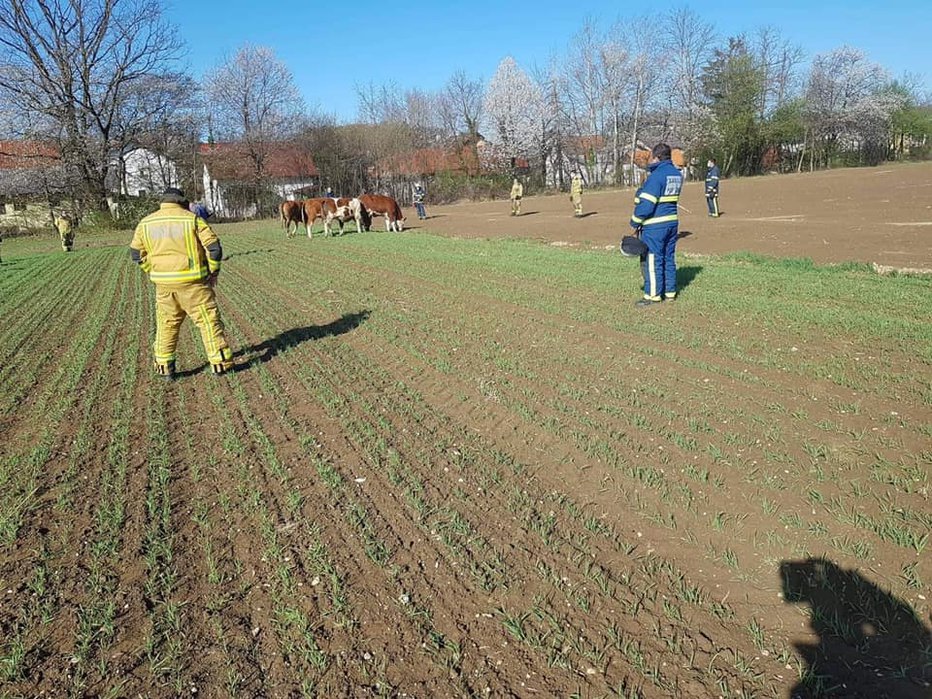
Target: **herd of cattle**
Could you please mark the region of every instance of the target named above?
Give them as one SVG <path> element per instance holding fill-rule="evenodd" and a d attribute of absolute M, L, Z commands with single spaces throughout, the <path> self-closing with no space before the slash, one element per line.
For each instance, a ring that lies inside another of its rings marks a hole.
<path fill-rule="evenodd" d="M 366 231 L 370 229 L 373 216 L 383 215 L 385 219 L 386 231 L 402 232 L 405 220 L 396 200 L 388 196 L 366 194 L 351 198 L 314 198 L 301 201 L 283 201 L 280 206 L 280 214 L 282 225 L 287 237 L 293 237 L 297 231 L 298 225 L 304 224 L 308 238 L 312 238 L 312 227 L 318 218 L 323 221 L 325 235 L 331 235 L 331 227 L 334 222 L 338 222 L 341 235 L 345 223 L 354 219 L 358 231 Z"/>

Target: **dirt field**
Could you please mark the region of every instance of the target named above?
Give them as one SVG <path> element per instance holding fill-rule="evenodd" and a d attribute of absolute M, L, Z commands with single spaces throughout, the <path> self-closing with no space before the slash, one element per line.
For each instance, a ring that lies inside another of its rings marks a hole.
<path fill-rule="evenodd" d="M 152 287 L 127 259 L 126 240 L 87 236 L 75 253 L 34 254 L 44 240 L 5 241 L 0 291 L 0 697 L 581 697 L 589 698 L 829 697 L 927 699 L 932 685 L 932 518 L 929 505 L 932 452 L 932 283 L 928 277 L 883 277 L 861 269 L 816 268 L 799 263 L 687 258 L 680 262 L 681 299 L 637 314 L 638 266 L 615 253 L 501 240 L 454 239 L 414 232 L 284 240 L 275 222 L 218 226 L 227 256 L 217 293 L 240 370 L 226 378 L 211 378 L 190 322 L 183 329 L 178 381 L 166 385 L 151 374 Z M 466 230 L 549 225 L 544 205 L 569 202 L 528 199 L 526 219 L 480 222 L 482 206 L 462 207 Z M 599 228 L 604 213 L 565 225 Z M 427 224 L 453 224 L 455 206 Z M 706 219 L 683 244 L 705 240 Z M 725 184 L 724 201 L 746 183 Z"/>
<path fill-rule="evenodd" d="M 932 162 L 779 176 L 723 180 L 721 188 L 721 219 L 707 218 L 702 183 L 687 183 L 681 201 L 681 231 L 691 234 L 680 241 L 679 250 L 688 253 L 713 254 L 742 251 L 782 257 L 809 257 L 818 263 L 851 261 L 870 262 L 899 268 L 932 269 Z M 522 217 L 510 218 L 508 201 L 429 207 L 430 220 L 421 223 L 408 211 L 408 224 L 448 235 L 522 237 L 586 245 L 616 245 L 626 230 L 633 203 L 632 190 L 586 193 L 584 200 L 587 217 L 572 219 L 572 205 L 566 196 L 529 197 L 524 200 Z"/>

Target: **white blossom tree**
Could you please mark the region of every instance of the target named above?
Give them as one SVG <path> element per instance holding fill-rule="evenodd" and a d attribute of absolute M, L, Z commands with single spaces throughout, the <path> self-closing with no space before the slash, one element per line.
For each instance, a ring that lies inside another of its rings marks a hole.
<path fill-rule="evenodd" d="M 483 107 L 485 118 L 496 138 L 502 155 L 508 159 L 519 157 L 531 158 L 538 154 L 543 135 L 543 97 L 539 88 L 511 57 L 506 57 L 499 65 L 488 86 Z"/>
<path fill-rule="evenodd" d="M 902 106 L 902 100 L 897 94 L 885 89 L 890 81 L 888 73 L 880 66 L 870 62 L 862 51 L 846 46 L 815 57 L 811 67 L 806 93 L 806 116 L 812 143 L 810 151 L 810 168 L 814 167 L 814 161 L 817 156 L 823 165 L 829 165 L 833 156 L 842 150 L 854 149 L 872 159 L 877 159 L 876 150 L 882 147 L 886 139 L 894 112 Z"/>

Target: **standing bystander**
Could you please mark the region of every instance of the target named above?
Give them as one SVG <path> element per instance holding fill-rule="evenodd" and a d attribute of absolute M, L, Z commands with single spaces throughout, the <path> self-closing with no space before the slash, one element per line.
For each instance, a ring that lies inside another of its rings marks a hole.
<path fill-rule="evenodd" d="M 232 352 L 227 343 L 215 296 L 214 286 L 221 268 L 222 252 L 220 241 L 205 221 L 188 210 L 188 204 L 181 189 L 167 188 L 163 194 L 159 210 L 143 218 L 136 228 L 130 247 L 131 257 L 155 284 L 156 318 L 156 333 L 154 347 L 155 371 L 162 378 L 173 379 L 175 374 L 175 353 L 180 327 L 186 316 L 190 316 L 199 328 L 208 359 L 214 374 L 223 374 L 233 368 Z"/>
<path fill-rule="evenodd" d="M 720 176 L 720 169 L 716 164 L 714 159 L 710 158 L 707 164 L 707 174 L 705 184 L 705 188 L 708 210 L 709 217 L 719 217 L 720 213 L 718 203 Z"/>
<path fill-rule="evenodd" d="M 672 164 L 670 146 L 659 142 L 651 151 L 648 177 L 639 193 L 630 224 L 635 230 L 641 229 L 641 239 L 648 247 L 645 268 L 644 297 L 635 303 L 639 307 L 648 307 L 663 300 L 675 300 L 677 291 L 676 280 L 675 249 L 678 236 L 678 202 L 683 182 L 682 173 Z"/>

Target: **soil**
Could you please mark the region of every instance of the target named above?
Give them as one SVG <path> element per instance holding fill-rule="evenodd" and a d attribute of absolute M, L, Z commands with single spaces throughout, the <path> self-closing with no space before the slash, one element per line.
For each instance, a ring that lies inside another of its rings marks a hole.
<path fill-rule="evenodd" d="M 1 416 L 0 464 L 12 484 L 27 470 L 23 456 L 48 425 L 38 406 L 69 346 L 100 318 L 98 353 L 90 355 L 61 420 L 14 541 L 0 550 L 0 683 L 2 696 L 295 697 L 791 697 L 926 698 L 932 681 L 929 588 L 932 558 L 896 541 L 892 531 L 929 532 L 929 366 L 914 346 L 889 346 L 851 332 L 835 338 L 818 327 L 755 328 L 742 313 L 699 314 L 686 299 L 629 320 L 618 312 L 617 296 L 587 285 L 561 291 L 544 275 L 497 267 L 473 255 L 429 265 L 395 236 L 281 240 L 280 229 L 221 229 L 229 256 L 217 294 L 239 370 L 223 379 L 210 376 L 190 322 L 182 328 L 178 381 L 165 385 L 150 374 L 151 289 L 127 264 L 123 251 L 79 250 L 72 272 L 93 282 L 49 284 L 61 269 L 36 257 L 29 261 L 42 306 L 67 309 L 15 343 L 3 341 L 31 319 L 20 307 L 0 329 L 0 357 L 15 357 L 0 388 L 23 399 Z M 695 255 L 747 250 L 763 254 L 900 264 L 884 248 L 911 250 L 908 266 L 932 266 L 928 245 L 932 167 L 924 165 L 724 182 L 721 220 L 705 219 L 698 185 L 686 188 L 682 249 Z M 453 235 L 529 237 L 567 245 L 613 246 L 626 228 L 631 192 L 586 193 L 587 217 L 573 220 L 567 197 L 528 197 L 521 218 L 509 218 L 507 201 L 428 208 L 432 219 L 410 225 Z M 861 356 L 889 375 L 865 383 L 853 368 Z M 898 203 L 866 200 L 866 183 L 877 179 Z M 135 380 L 124 380 L 124 349 L 136 341 Z M 821 217 L 816 213 L 834 193 L 849 203 Z M 87 628 L 99 606 L 113 610 L 108 625 Z M 870 211 L 911 226 L 872 226 Z M 99 544 L 112 517 L 121 522 L 108 547 Z M 102 294 L 110 265 L 120 265 L 116 286 Z M 854 387 L 834 377 L 833 356 Z M 861 235 L 857 247 L 845 242 L 844 229 Z M 34 369 L 28 387 L 12 380 Z"/>
<path fill-rule="evenodd" d="M 687 183 L 680 201 L 680 252 L 695 254 L 718 254 L 742 251 L 777 257 L 810 258 L 817 263 L 864 262 L 897 268 L 932 270 L 932 162 L 722 180 L 720 199 L 721 218 L 708 218 L 702 182 Z M 633 190 L 585 192 L 583 218 L 574 218 L 568 195 L 524 197 L 521 217 L 511 217 L 508 200 L 428 207 L 429 220 L 418 221 L 413 211 L 407 211 L 406 227 L 465 237 L 525 237 L 560 244 L 591 246 L 615 246 L 629 230 L 628 223 L 633 206 Z"/>

